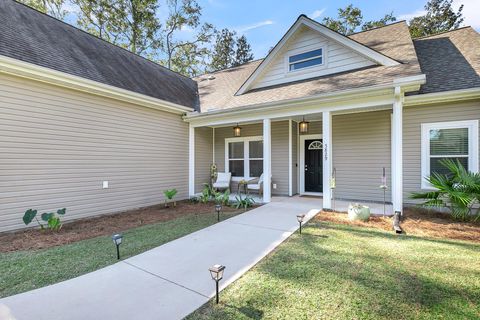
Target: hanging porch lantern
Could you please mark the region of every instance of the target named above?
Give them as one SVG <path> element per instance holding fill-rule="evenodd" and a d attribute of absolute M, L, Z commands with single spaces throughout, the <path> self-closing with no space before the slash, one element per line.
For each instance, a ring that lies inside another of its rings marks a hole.
<path fill-rule="evenodd" d="M 304 134 L 309 132 L 308 131 L 309 122 L 305 121 L 305 120 L 304 116 L 303 119 L 299 124 L 299 129 L 300 133 Z"/>
<path fill-rule="evenodd" d="M 234 137 L 240 137 L 241 135 L 241 128 L 238 124 L 237 122 L 237 124 L 233 129 L 234 133 Z"/>

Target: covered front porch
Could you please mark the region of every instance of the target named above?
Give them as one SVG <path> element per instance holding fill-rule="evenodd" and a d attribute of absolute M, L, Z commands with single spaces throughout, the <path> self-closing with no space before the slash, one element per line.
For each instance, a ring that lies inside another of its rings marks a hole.
<path fill-rule="evenodd" d="M 239 182 L 243 180 L 255 183 L 263 173 L 263 190 L 261 194 L 251 191 L 261 202 L 268 203 L 273 196 L 317 196 L 323 208 L 345 211 L 350 203 L 368 204 L 376 214 L 383 214 L 383 202 L 387 204 L 386 215 L 402 210 L 402 131 L 403 91 L 398 88 L 363 96 L 359 94 L 338 101 L 310 103 L 293 103 L 275 108 L 261 108 L 254 110 L 240 110 L 236 112 L 215 112 L 185 117 L 190 123 L 189 191 L 191 196 L 201 192 L 204 183 L 210 182 L 210 164 L 215 163 L 219 171 L 232 173 L 230 188 L 232 194 L 237 193 Z M 380 187 L 386 185 L 386 189 Z"/>

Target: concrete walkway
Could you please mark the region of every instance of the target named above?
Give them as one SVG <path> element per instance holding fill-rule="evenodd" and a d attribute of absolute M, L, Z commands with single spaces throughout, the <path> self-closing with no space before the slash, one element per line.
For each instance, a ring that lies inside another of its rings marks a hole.
<path fill-rule="evenodd" d="M 207 269 L 216 263 L 226 265 L 224 279 L 221 283 L 222 289 L 237 279 L 298 229 L 297 214 L 307 214 L 306 220 L 312 218 L 321 208 L 321 202 L 316 198 L 274 198 L 272 202 L 256 209 L 216 224 L 100 270 L 60 283 L 2 299 L 0 299 L 0 319 L 10 319 L 7 314 L 18 320 L 95 319 L 144 319 L 181 319 L 194 311 L 214 296 L 214 284 Z"/>

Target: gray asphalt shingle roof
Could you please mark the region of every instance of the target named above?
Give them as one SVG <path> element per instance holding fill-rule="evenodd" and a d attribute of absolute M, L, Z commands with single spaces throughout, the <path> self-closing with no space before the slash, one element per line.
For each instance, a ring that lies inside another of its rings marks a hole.
<path fill-rule="evenodd" d="M 0 54 L 5 56 L 99 82 L 185 106 L 194 108 L 198 106 L 197 86 L 196 82 L 148 60 L 93 36 L 74 27 L 11 0 L 0 0 Z"/>
<path fill-rule="evenodd" d="M 426 84 L 421 87 L 420 93 L 429 93 L 470 88 L 475 87 L 480 87 L 480 35 L 470 27 L 455 30 L 414 40 L 415 47 L 422 71 L 426 76 L 427 80 Z"/>

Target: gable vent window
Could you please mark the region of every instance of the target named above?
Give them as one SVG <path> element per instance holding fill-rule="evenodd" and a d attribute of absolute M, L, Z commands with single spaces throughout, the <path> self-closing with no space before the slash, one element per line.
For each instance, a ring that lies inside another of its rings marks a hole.
<path fill-rule="evenodd" d="M 289 71 L 293 71 L 314 66 L 323 64 L 323 49 L 318 49 L 299 54 L 293 55 L 289 57 Z"/>

